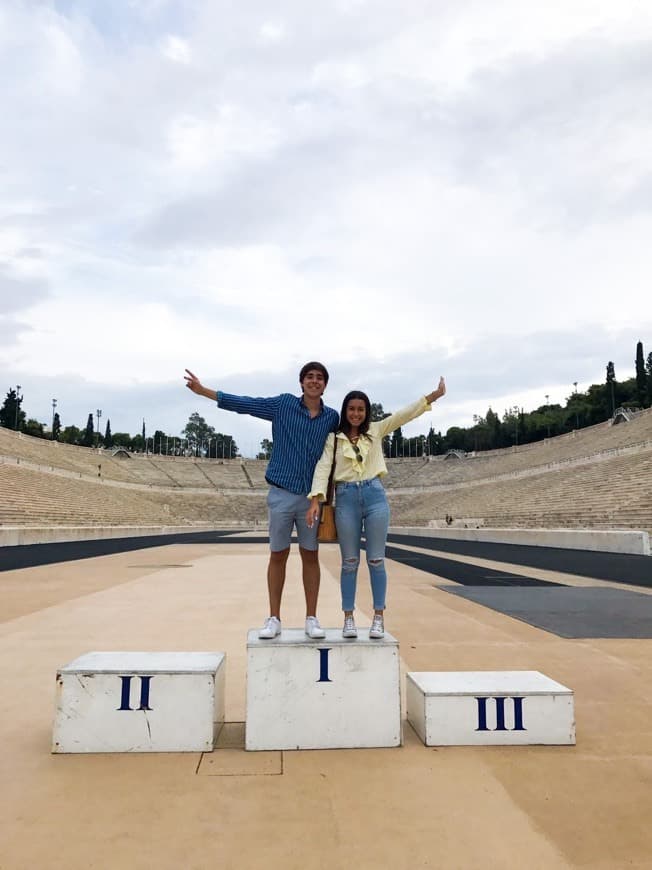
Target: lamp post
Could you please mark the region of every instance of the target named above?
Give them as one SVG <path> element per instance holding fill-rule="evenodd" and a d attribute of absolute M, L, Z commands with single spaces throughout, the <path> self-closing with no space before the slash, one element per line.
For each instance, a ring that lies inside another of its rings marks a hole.
<path fill-rule="evenodd" d="M 99 445 L 99 430 L 100 422 L 99 422 L 102 415 L 102 410 L 100 409 L 96 409 L 97 424 L 96 441 L 96 447 L 100 446 Z"/>
<path fill-rule="evenodd" d="M 21 385 L 16 385 L 16 394 L 15 417 L 15 428 L 14 426 L 15 431 L 18 431 L 18 422 L 19 400 L 19 392 L 21 389 Z"/>
<path fill-rule="evenodd" d="M 55 415 L 57 404 L 57 399 L 53 397 L 52 402 L 52 440 L 55 440 Z"/>
<path fill-rule="evenodd" d="M 550 435 L 550 423 L 548 413 L 546 413 L 547 436 L 549 439 Z M 546 408 L 548 408 L 549 404 L 549 394 L 545 394 L 546 404 Z"/>

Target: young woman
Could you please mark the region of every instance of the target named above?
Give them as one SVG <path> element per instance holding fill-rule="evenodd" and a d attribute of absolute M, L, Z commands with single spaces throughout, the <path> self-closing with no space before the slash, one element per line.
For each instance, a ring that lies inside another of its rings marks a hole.
<path fill-rule="evenodd" d="M 431 408 L 431 404 L 446 393 L 445 381 L 441 377 L 437 389 L 400 411 L 378 422 L 370 422 L 370 399 L 361 391 L 350 391 L 344 399 L 337 432 L 328 436 L 322 455 L 315 469 L 310 496 L 311 502 L 305 519 L 310 527 L 319 520 L 320 501 L 324 501 L 335 449 L 335 464 L 334 477 L 336 498 L 335 517 L 342 560 L 341 575 L 342 608 L 344 612 L 343 638 L 356 638 L 358 633 L 353 618 L 362 533 L 366 540 L 366 555 L 373 597 L 374 615 L 368 637 L 378 639 L 384 637 L 384 616 L 387 581 L 384 558 L 390 510 L 380 478 L 388 473 L 381 448 L 383 437 Z"/>

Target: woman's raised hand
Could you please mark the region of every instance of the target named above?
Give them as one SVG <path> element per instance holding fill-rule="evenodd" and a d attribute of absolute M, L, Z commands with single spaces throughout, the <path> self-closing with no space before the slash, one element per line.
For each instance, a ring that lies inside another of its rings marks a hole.
<path fill-rule="evenodd" d="M 443 376 L 439 378 L 439 383 L 437 389 L 426 396 L 426 400 L 427 400 L 429 404 L 435 401 L 446 393 L 446 385 Z"/>

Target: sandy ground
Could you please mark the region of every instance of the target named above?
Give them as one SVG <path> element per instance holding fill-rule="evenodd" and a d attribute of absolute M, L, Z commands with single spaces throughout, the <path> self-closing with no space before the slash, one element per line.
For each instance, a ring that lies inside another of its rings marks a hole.
<path fill-rule="evenodd" d="M 77 870 L 83 868 L 146 870 L 204 870 L 210 868 L 465 868 L 590 868 L 596 870 L 652 867 L 652 640 L 566 640 L 438 589 L 448 581 L 392 562 L 387 629 L 399 639 L 403 670 L 538 670 L 575 690 L 577 747 L 425 747 L 405 721 L 402 748 L 249 753 L 244 752 L 246 630 L 259 625 L 266 614 L 266 546 L 255 544 L 169 546 L 0 574 L 0 737 L 0 870 Z M 227 653 L 225 730 L 212 754 L 50 755 L 56 669 L 89 650 L 221 650 Z M 323 625 L 339 627 L 338 549 L 333 544 L 322 548 L 322 589 L 319 614 Z M 283 613 L 284 628 L 304 624 L 299 557 L 290 558 Z M 366 569 L 361 568 L 358 621 L 363 626 L 371 611 Z M 536 577 L 557 579 L 543 571 L 518 570 Z"/>

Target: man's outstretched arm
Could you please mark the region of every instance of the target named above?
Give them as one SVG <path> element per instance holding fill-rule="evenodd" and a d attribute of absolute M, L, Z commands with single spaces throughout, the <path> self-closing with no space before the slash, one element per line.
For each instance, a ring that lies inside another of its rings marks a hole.
<path fill-rule="evenodd" d="M 188 373 L 184 377 L 186 381 L 186 386 L 194 393 L 205 397 L 213 401 L 217 401 L 217 392 L 214 390 L 204 386 L 197 377 L 197 376 L 187 369 L 184 370 Z"/>

